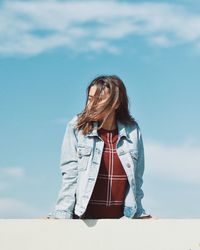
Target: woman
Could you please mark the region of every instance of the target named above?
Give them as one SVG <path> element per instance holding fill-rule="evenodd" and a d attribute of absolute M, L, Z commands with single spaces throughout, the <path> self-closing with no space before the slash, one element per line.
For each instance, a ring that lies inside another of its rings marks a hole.
<path fill-rule="evenodd" d="M 61 219 L 59 218 L 70 219 L 75 218 L 86 219 L 125 218 L 152 218 L 152 216 L 146 213 L 142 205 L 141 200 L 144 195 L 141 187 L 143 182 L 144 164 L 144 153 L 142 137 L 140 129 L 136 121 L 130 114 L 128 108 L 128 99 L 125 86 L 120 78 L 114 75 L 102 75 L 94 79 L 89 85 L 87 89 L 87 100 L 84 110 L 73 118 L 67 125 L 62 145 L 60 165 L 62 176 L 62 184 L 55 207 L 55 211 L 49 214 L 48 218 Z"/>

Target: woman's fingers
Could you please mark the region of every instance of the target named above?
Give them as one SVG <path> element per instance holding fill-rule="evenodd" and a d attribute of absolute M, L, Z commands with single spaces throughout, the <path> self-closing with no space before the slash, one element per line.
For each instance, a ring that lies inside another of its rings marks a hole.
<path fill-rule="evenodd" d="M 45 216 L 37 218 L 38 219 L 49 219 L 49 217 L 48 216 Z"/>
<path fill-rule="evenodd" d="M 142 216 L 135 219 L 158 219 L 158 217 L 152 215 L 148 215 L 146 216 Z"/>

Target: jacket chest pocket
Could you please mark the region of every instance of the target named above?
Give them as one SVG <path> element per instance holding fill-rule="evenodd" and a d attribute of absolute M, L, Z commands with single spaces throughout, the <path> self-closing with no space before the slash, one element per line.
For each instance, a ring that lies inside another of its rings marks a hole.
<path fill-rule="evenodd" d="M 78 169 L 81 170 L 86 170 L 88 165 L 89 159 L 91 154 L 92 148 L 87 146 L 79 146 L 77 147 L 78 163 Z"/>

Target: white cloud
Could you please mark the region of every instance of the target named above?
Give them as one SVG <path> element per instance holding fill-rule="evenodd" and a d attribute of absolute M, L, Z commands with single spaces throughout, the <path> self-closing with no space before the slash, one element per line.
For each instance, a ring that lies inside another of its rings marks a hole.
<path fill-rule="evenodd" d="M 179 145 L 168 145 L 162 144 L 155 142 L 150 141 L 145 144 L 145 154 L 146 170 L 147 174 L 157 176 L 165 179 L 177 181 L 190 184 L 199 184 L 200 176 L 200 159 L 199 155 L 200 151 L 200 146 L 195 146 L 190 143 L 186 142 L 185 144 Z"/>
<path fill-rule="evenodd" d="M 1 180 L 0 185 L 0 192 L 5 192 L 5 189 L 6 191 L 9 187 L 9 184 L 6 182 L 2 182 Z"/>
<path fill-rule="evenodd" d="M 28 204 L 23 201 L 11 198 L 0 198 L 0 218 L 30 218 L 35 217 L 36 219 L 36 215 L 40 213 L 39 212 L 38 209 L 32 207 Z M 37 217 L 39 217 L 38 215 Z"/>
<path fill-rule="evenodd" d="M 172 41 L 168 38 L 166 36 L 158 35 L 160 36 L 155 36 L 149 39 L 151 43 L 156 45 L 156 44 L 162 47 L 170 47 L 172 45 Z"/>
<path fill-rule="evenodd" d="M 16 178 L 25 176 L 25 172 L 23 168 L 19 167 L 0 167 L 0 172 L 1 176 L 4 175 L 8 177 L 16 177 Z"/>
<path fill-rule="evenodd" d="M 5 192 L 13 188 L 15 189 L 19 182 L 26 180 L 24 177 L 26 176 L 25 170 L 24 168 L 15 166 L 16 167 L 0 167 L 0 193 L 4 193 L 5 195 Z"/>
<path fill-rule="evenodd" d="M 141 36 L 152 45 L 166 47 L 186 43 L 192 43 L 198 47 L 200 36 L 200 16 L 179 5 L 159 3 L 150 3 L 146 2 L 140 3 L 113 1 L 97 1 L 6 1 L 0 4 L 0 54 L 5 55 L 13 55 L 17 54 L 26 55 L 36 55 L 60 47 L 64 47 L 74 51 L 83 52 L 93 52 L 105 51 L 109 53 L 120 54 L 120 48 L 115 43 L 116 40 L 123 39 L 134 39 L 135 36 Z"/>

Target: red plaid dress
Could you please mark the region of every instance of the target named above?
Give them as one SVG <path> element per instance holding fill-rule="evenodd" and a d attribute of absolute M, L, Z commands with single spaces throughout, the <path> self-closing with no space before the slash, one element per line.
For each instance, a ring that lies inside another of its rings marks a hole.
<path fill-rule="evenodd" d="M 123 216 L 123 208 L 125 196 L 125 192 L 128 184 L 128 180 L 126 174 L 116 151 L 116 145 L 118 137 L 118 129 L 108 130 L 101 128 L 98 132 L 100 137 L 102 138 L 105 143 L 98 175 L 93 192 L 84 215 L 84 219 L 90 218 L 94 219 L 105 218 L 119 218 Z"/>

